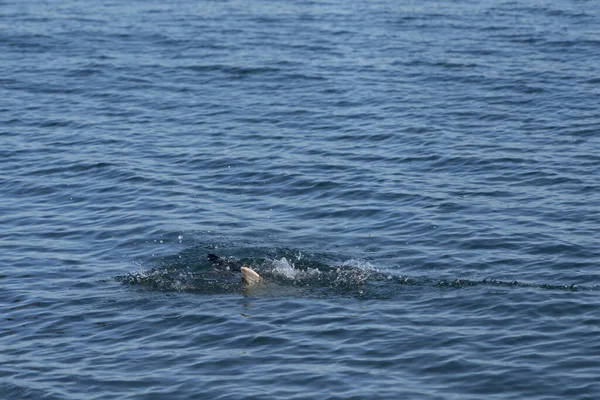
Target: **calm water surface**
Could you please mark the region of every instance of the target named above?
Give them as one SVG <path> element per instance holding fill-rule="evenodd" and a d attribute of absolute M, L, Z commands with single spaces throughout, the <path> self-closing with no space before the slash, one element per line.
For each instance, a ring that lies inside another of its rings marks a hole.
<path fill-rule="evenodd" d="M 595 1 L 237 1 L 9 1 L 0 1 L 0 391 L 6 399 L 400 399 L 596 399 L 600 392 L 600 31 L 600 4 Z M 258 288 L 242 287 L 237 267 L 250 264 L 268 281 Z M 232 269 L 217 268 L 206 256 L 211 252 L 228 259 Z"/>

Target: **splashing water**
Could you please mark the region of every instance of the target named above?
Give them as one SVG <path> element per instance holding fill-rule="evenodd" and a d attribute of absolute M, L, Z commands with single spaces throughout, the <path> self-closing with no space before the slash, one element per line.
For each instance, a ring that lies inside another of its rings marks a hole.
<path fill-rule="evenodd" d="M 371 275 L 377 271 L 371 264 L 354 260 L 349 260 L 328 271 L 322 271 L 318 268 L 304 268 L 298 269 L 293 262 L 284 257 L 271 261 L 271 273 L 280 277 L 298 282 L 303 281 L 308 281 L 325 279 L 332 286 L 359 284 L 364 283 Z"/>
<path fill-rule="evenodd" d="M 276 259 L 272 261 L 273 273 L 277 274 L 289 279 L 294 279 L 298 275 L 299 271 L 295 267 L 295 265 L 284 257 L 278 260 Z"/>
<path fill-rule="evenodd" d="M 342 263 L 342 265 L 336 269 L 336 276 L 334 282 L 335 285 L 346 284 L 362 284 L 374 274 L 379 271 L 369 263 L 352 259 Z"/>

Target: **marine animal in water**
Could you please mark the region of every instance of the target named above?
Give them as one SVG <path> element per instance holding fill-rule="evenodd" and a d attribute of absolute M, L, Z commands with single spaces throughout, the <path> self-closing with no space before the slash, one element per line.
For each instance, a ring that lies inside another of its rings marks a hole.
<path fill-rule="evenodd" d="M 260 275 L 250 268 L 245 266 L 243 266 L 239 269 L 241 270 L 242 278 L 242 282 L 249 285 L 254 285 L 262 282 L 263 281 Z"/>
<path fill-rule="evenodd" d="M 220 257 L 215 254 L 210 253 L 206 256 L 211 262 L 212 260 L 214 266 L 220 269 L 224 269 L 228 271 L 234 271 L 237 267 L 235 260 L 228 258 L 224 258 Z M 242 276 L 242 283 L 249 285 L 255 285 L 264 281 L 259 274 L 249 267 L 244 265 L 240 267 L 240 271 Z"/>

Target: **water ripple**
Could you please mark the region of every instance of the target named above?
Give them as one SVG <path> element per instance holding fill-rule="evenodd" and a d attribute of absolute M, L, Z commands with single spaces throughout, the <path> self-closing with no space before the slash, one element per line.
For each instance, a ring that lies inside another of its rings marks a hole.
<path fill-rule="evenodd" d="M 4 311 L 0 326 L 0 389 L 6 398 L 93 399 L 188 398 L 416 398 L 591 399 L 599 393 L 598 336 L 600 166 L 598 128 L 599 9 L 593 2 L 467 2 L 339 2 L 333 1 L 243 2 L 99 2 L 63 0 L 49 4 L 0 1 L 0 168 L 0 301 Z M 262 274 L 268 284 L 254 291 L 242 286 L 238 270 L 216 271 L 206 254 L 229 256 L 236 267 L 246 263 Z"/>

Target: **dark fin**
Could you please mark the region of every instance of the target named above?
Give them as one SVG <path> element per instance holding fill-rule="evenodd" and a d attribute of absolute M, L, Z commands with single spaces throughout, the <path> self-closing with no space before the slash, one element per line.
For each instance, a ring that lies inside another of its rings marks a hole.
<path fill-rule="evenodd" d="M 248 285 L 254 285 L 259 283 L 262 282 L 262 277 L 261 279 L 260 275 L 250 268 L 243 266 L 240 268 L 242 275 L 242 282 Z"/>
<path fill-rule="evenodd" d="M 214 263 L 216 263 L 220 261 L 221 259 L 218 255 L 211 253 L 210 252 L 207 256 L 208 259 Z"/>

